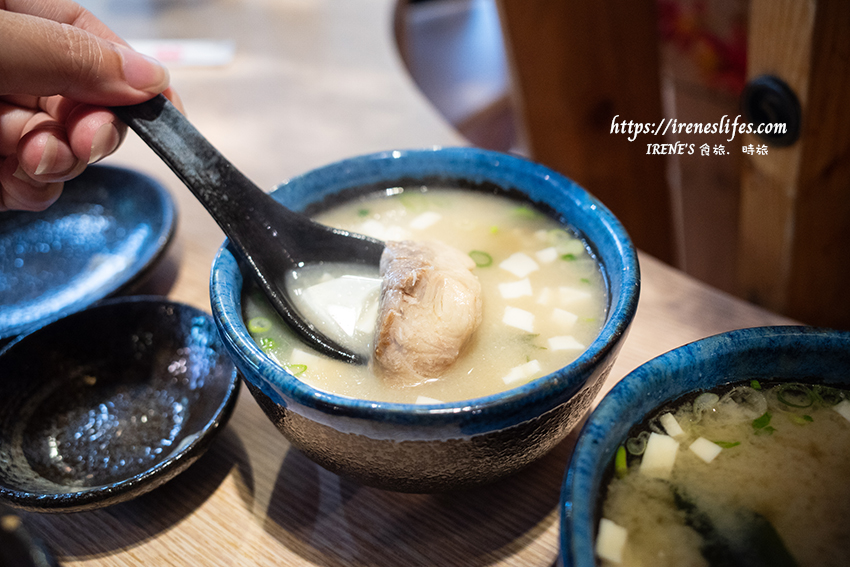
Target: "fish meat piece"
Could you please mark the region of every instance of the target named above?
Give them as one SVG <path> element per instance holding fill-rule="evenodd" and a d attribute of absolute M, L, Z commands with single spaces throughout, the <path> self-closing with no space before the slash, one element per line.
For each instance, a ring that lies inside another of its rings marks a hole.
<path fill-rule="evenodd" d="M 435 241 L 407 241 L 387 242 L 380 264 L 380 273 L 383 278 L 373 360 L 376 371 L 393 386 L 402 387 L 413 386 L 439 377 L 457 360 L 481 323 L 482 315 L 481 287 L 477 277 L 472 273 L 475 263 L 468 255 L 446 244 Z"/>

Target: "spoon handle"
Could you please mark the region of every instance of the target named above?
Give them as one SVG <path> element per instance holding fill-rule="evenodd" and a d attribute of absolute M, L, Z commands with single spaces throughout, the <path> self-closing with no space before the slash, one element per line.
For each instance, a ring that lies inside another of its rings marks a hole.
<path fill-rule="evenodd" d="M 137 105 L 110 108 L 118 117 L 141 137 L 183 182 L 212 215 L 228 236 L 232 234 L 230 227 L 258 220 L 250 217 L 262 213 L 273 199 L 253 183 L 222 155 L 162 94 Z M 276 212 L 287 217 L 287 221 L 298 224 L 301 216 L 293 213 L 281 205 L 275 203 L 274 208 L 286 209 Z"/>
<path fill-rule="evenodd" d="M 383 244 L 359 235 L 321 225 L 306 216 L 291 210 L 275 200 L 252 182 L 218 151 L 162 94 L 140 104 L 110 108 L 113 112 L 139 136 L 177 175 L 213 217 L 230 240 L 251 261 L 250 252 L 257 242 L 274 242 L 275 246 L 285 257 L 285 261 L 290 267 L 305 261 L 357 261 L 377 265 L 383 248 Z"/>

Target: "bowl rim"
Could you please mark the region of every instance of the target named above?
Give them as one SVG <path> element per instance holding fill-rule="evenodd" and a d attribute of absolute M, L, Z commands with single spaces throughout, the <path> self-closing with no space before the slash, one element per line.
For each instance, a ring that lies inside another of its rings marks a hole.
<path fill-rule="evenodd" d="M 770 342 L 779 342 L 779 346 L 790 347 L 798 339 L 821 342 L 826 347 L 831 340 L 850 348 L 850 331 L 792 324 L 741 328 L 719 333 L 684 344 L 657 356 L 635 368 L 612 387 L 589 416 L 579 434 L 562 482 L 559 507 L 560 527 L 560 560 L 562 565 L 570 567 L 596 567 L 592 536 L 595 531 L 596 495 L 599 489 L 598 483 L 594 482 L 593 473 L 602 457 L 598 454 L 608 436 L 607 432 L 627 410 L 647 403 L 647 387 L 651 385 L 650 377 L 662 375 L 673 375 L 691 367 L 695 360 L 706 360 L 754 351 L 771 346 Z M 659 395 L 660 401 L 654 399 L 652 408 L 676 399 L 696 389 L 676 382 L 676 386 Z M 636 422 L 626 424 L 630 429 Z"/>
<path fill-rule="evenodd" d="M 48 493 L 36 493 L 0 485 L 0 500 L 13 508 L 36 512 L 75 512 L 109 506 L 129 500 L 161 485 L 184 471 L 205 451 L 215 436 L 228 422 L 234 410 L 241 387 L 238 372 L 234 363 L 223 396 L 208 419 L 189 442 L 180 445 L 164 459 L 142 472 L 121 480 L 76 491 Z M 93 310 L 118 308 L 131 303 L 148 304 L 153 307 L 170 306 L 188 310 L 211 321 L 211 315 L 196 307 L 160 296 L 150 295 L 109 297 L 86 308 L 52 320 L 15 338 L 0 349 L 0 358 L 19 343 L 29 340 L 45 329 L 65 320 L 83 316 Z M 213 333 L 215 339 L 221 338 Z"/>
<path fill-rule="evenodd" d="M 587 375 L 596 364 L 614 351 L 626 334 L 636 311 L 640 287 L 640 276 L 637 252 L 620 221 L 595 197 L 571 180 L 545 166 L 517 156 L 471 147 L 433 147 L 424 149 L 392 150 L 347 158 L 309 171 L 276 185 L 275 192 L 300 183 L 310 183 L 312 179 L 335 174 L 350 175 L 354 172 L 373 171 L 389 160 L 423 160 L 439 164 L 447 161 L 507 169 L 526 169 L 528 174 L 560 188 L 578 205 L 592 211 L 616 245 L 616 253 L 623 265 L 621 293 L 609 306 L 609 313 L 605 323 L 594 341 L 576 360 L 559 370 L 515 388 L 491 395 L 459 401 L 434 404 L 417 404 L 362 400 L 328 393 L 315 389 L 288 373 L 273 361 L 251 340 L 244 323 L 237 314 L 241 312 L 241 300 L 236 310 L 225 301 L 227 288 L 233 285 L 228 279 L 228 271 L 235 269 L 236 261 L 225 240 L 215 258 L 211 272 L 210 291 L 213 314 L 224 339 L 245 358 L 245 363 L 270 379 L 263 383 L 254 383 L 250 372 L 243 372 L 246 378 L 268 395 L 276 394 L 283 399 L 290 399 L 305 407 L 340 416 L 370 419 L 378 417 L 384 422 L 403 424 L 427 417 L 431 424 L 448 424 L 463 420 L 465 416 L 473 416 L 477 419 L 492 419 L 517 411 L 520 403 L 523 407 L 545 405 L 554 407 L 565 401 L 558 396 L 571 386 L 577 386 L 570 395 L 580 390 Z M 583 377 L 581 384 L 569 384 L 568 375 Z M 366 183 L 360 181 L 346 186 L 351 187 Z"/>

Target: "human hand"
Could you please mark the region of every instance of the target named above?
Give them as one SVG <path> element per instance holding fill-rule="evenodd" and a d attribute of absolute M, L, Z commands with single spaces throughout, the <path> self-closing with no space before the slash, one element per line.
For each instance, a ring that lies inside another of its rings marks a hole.
<path fill-rule="evenodd" d="M 170 89 L 168 72 L 161 64 L 136 52 L 88 11 L 70 0 L 0 0 L 0 35 L 3 39 L 0 55 L 0 211 L 14 209 L 38 211 L 47 207 L 59 197 L 64 182 L 80 174 L 86 166 L 114 152 L 126 135 L 126 127 L 105 107 L 140 103 L 163 91 L 180 107 L 179 101 Z"/>

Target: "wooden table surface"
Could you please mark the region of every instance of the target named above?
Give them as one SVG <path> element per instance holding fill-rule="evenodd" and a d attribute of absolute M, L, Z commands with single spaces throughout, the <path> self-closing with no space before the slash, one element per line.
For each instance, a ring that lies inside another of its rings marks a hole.
<path fill-rule="evenodd" d="M 198 463 L 168 484 L 133 501 L 97 511 L 72 514 L 24 514 L 24 521 L 53 548 L 62 565 L 248 565 L 399 566 L 554 565 L 558 552 L 558 497 L 574 438 L 567 439 L 541 461 L 497 484 L 461 493 L 429 495 L 398 494 L 366 488 L 324 470 L 288 444 L 243 387 L 233 418 Z M 234 60 L 223 66 L 173 68 L 172 79 L 194 124 L 249 177 L 269 189 L 282 180 L 337 159 L 380 150 L 466 144 L 417 91 L 398 57 L 392 33 L 394 0 L 166 0 L 123 2 L 93 0 L 84 3 L 125 38 L 233 40 L 236 48 Z M 791 322 L 705 286 L 646 255 L 641 255 L 642 291 L 637 317 L 603 393 L 633 368 L 667 350 L 702 337 L 735 328 Z M 211 261 L 223 238 L 219 229 L 170 171 L 131 133 L 122 148 L 106 163 L 131 167 L 160 180 L 173 194 L 180 218 L 174 244 L 144 290 L 209 310 L 208 281 Z"/>

